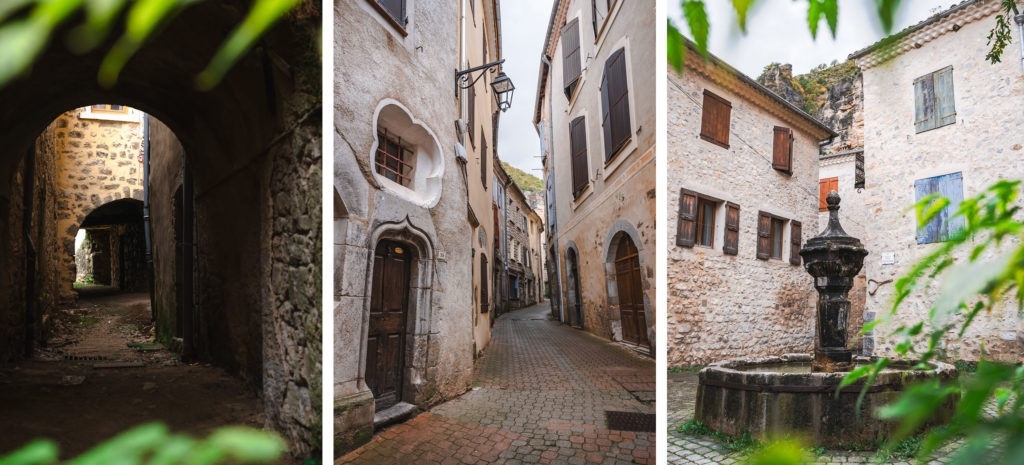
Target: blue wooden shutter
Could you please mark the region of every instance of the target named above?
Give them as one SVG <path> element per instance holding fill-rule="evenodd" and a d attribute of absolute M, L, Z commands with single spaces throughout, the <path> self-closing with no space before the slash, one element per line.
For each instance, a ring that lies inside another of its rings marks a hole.
<path fill-rule="evenodd" d="M 915 132 L 918 133 L 935 128 L 935 116 L 936 112 L 935 105 L 934 82 L 930 73 L 915 80 L 914 84 L 915 98 Z"/>
<path fill-rule="evenodd" d="M 953 68 L 950 66 L 934 73 L 934 89 L 937 106 L 937 127 L 948 125 L 956 122 L 955 102 L 953 88 Z"/>
<path fill-rule="evenodd" d="M 917 180 L 915 183 L 916 197 L 918 201 L 929 195 L 936 193 L 949 199 L 949 205 L 940 212 L 925 225 L 919 225 L 917 233 L 917 243 L 921 244 L 945 241 L 960 233 L 965 226 L 965 219 L 961 216 L 953 217 L 963 199 L 962 173 L 958 172 L 935 177 Z"/>

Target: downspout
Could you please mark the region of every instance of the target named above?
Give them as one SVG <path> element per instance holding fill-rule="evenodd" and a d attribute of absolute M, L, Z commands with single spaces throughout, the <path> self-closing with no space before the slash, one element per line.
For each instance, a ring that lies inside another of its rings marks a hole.
<path fill-rule="evenodd" d="M 190 163 L 186 157 L 184 161 L 182 191 L 182 258 L 183 278 L 181 283 L 183 300 L 180 304 L 182 308 L 182 318 L 183 340 L 181 357 L 183 361 L 191 361 L 195 356 L 194 300 L 194 224 L 194 202 L 193 181 Z"/>
<path fill-rule="evenodd" d="M 1017 24 L 1020 37 L 1021 49 L 1021 57 L 1022 73 L 1024 73 L 1024 13 L 1015 15 L 1014 19 Z"/>
<path fill-rule="evenodd" d="M 23 235 L 26 252 L 26 272 L 24 301 L 25 305 L 24 315 L 25 319 L 25 356 L 31 356 L 34 350 L 35 326 L 35 318 L 33 307 L 35 295 L 36 249 L 31 237 L 31 228 L 34 204 L 36 146 L 34 139 L 26 157 L 23 189 Z"/>
<path fill-rule="evenodd" d="M 143 113 L 143 173 L 144 177 L 143 184 L 144 205 L 143 212 L 145 244 L 145 255 L 147 274 L 148 287 L 150 295 L 151 307 L 151 315 L 152 321 L 156 321 L 156 305 L 154 284 L 155 280 L 154 275 L 152 247 L 152 239 L 150 193 L 150 187 L 149 183 L 150 173 L 150 157 L 151 153 L 150 134 L 150 121 L 148 113 Z"/>
<path fill-rule="evenodd" d="M 554 237 L 553 236 L 555 254 L 554 259 L 554 267 L 558 282 L 558 291 L 560 322 L 566 322 L 565 305 L 564 294 L 565 290 L 559 265 L 560 261 L 560 250 L 558 240 L 558 226 L 556 220 L 553 225 Z M 549 95 L 548 112 L 549 119 L 547 127 L 545 128 L 548 132 L 548 147 L 550 155 L 551 164 L 549 169 L 550 175 L 554 178 L 555 173 L 554 150 L 553 125 L 551 124 L 553 116 L 553 112 Z M 557 218 L 557 207 L 555 189 L 551 189 L 552 200 L 551 205 L 556 207 L 552 213 L 552 218 Z M 552 65 L 550 58 L 542 54 L 542 61 L 550 69 Z M 550 94 L 552 87 L 552 73 L 548 72 L 548 81 L 546 85 Z M 545 182 L 545 192 L 548 192 L 547 186 Z"/>

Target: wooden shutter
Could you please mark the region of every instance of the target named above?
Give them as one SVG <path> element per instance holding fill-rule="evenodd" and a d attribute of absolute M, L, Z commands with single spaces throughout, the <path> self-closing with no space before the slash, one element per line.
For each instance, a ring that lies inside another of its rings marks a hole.
<path fill-rule="evenodd" d="M 940 176 L 917 180 L 915 184 L 917 202 L 930 194 L 937 193 L 950 200 L 949 204 L 925 225 L 918 225 L 917 236 L 917 243 L 922 244 L 948 240 L 960 232 L 965 226 L 965 220 L 963 216 L 952 216 L 958 209 L 963 199 L 962 178 L 962 173 L 958 172 Z"/>
<path fill-rule="evenodd" d="M 697 207 L 698 201 L 696 193 L 685 189 L 681 189 L 679 201 L 679 209 L 677 223 L 677 228 L 676 245 L 683 247 L 694 247 L 696 239 Z"/>
<path fill-rule="evenodd" d="M 771 229 L 772 217 L 766 213 L 760 211 L 758 214 L 757 244 L 756 257 L 758 259 L 765 260 L 769 259 L 771 251 L 770 234 Z"/>
<path fill-rule="evenodd" d="M 790 222 L 791 224 L 791 247 L 790 264 L 795 265 L 801 265 L 801 257 L 799 254 L 802 242 L 802 226 L 800 222 L 795 220 Z"/>
<path fill-rule="evenodd" d="M 793 132 L 789 127 L 774 126 L 773 163 L 773 168 L 785 172 L 790 173 L 792 169 Z"/>
<path fill-rule="evenodd" d="M 589 183 L 589 176 L 587 158 L 587 150 L 585 118 L 581 116 L 573 120 L 570 124 L 570 143 L 573 186 L 574 197 L 578 195 Z"/>
<path fill-rule="evenodd" d="M 481 272 L 480 276 L 481 290 L 481 310 L 483 313 L 487 313 L 489 309 L 489 300 L 488 277 L 488 265 L 486 256 L 481 254 Z"/>
<path fill-rule="evenodd" d="M 937 127 L 955 123 L 956 119 L 955 102 L 953 88 L 953 68 L 950 66 L 934 73 L 934 89 L 936 101 L 937 117 Z"/>
<path fill-rule="evenodd" d="M 471 144 L 475 145 L 474 141 L 475 123 L 475 98 L 476 96 L 475 85 L 471 85 L 467 91 L 467 120 L 468 136 Z"/>
<path fill-rule="evenodd" d="M 631 136 L 631 124 L 629 112 L 628 90 L 624 49 L 623 47 L 612 54 L 606 62 L 601 91 L 603 114 L 602 123 L 604 127 L 605 145 L 605 160 L 609 161 L 616 152 L 627 144 Z"/>
<path fill-rule="evenodd" d="M 729 124 L 731 113 L 731 103 L 724 99 L 705 89 L 704 92 L 703 107 L 700 138 L 725 148 L 729 148 Z"/>
<path fill-rule="evenodd" d="M 592 14 L 592 24 L 594 32 L 595 42 L 599 32 L 598 27 L 598 19 L 597 0 L 591 0 Z"/>
<path fill-rule="evenodd" d="M 725 232 L 723 248 L 723 253 L 729 255 L 737 255 L 738 251 L 739 219 L 740 206 L 731 202 L 727 202 L 725 212 Z"/>
<path fill-rule="evenodd" d="M 571 98 L 573 92 L 581 74 L 580 43 L 578 19 L 574 19 L 563 27 L 561 35 L 562 42 L 563 64 L 563 83 L 567 98 Z"/>
<path fill-rule="evenodd" d="M 914 81 L 915 99 L 915 131 L 918 133 L 935 128 L 937 124 L 934 85 L 933 75 L 929 74 L 918 78 Z"/>
<path fill-rule="evenodd" d="M 838 177 L 833 177 L 819 180 L 819 211 L 821 212 L 828 211 L 826 199 L 830 191 L 834 190 L 838 192 Z"/>
<path fill-rule="evenodd" d="M 481 167 L 481 181 L 485 191 L 487 188 L 487 170 L 489 155 L 488 151 L 487 140 L 483 133 L 483 128 L 481 128 L 481 159 L 480 163 Z"/>

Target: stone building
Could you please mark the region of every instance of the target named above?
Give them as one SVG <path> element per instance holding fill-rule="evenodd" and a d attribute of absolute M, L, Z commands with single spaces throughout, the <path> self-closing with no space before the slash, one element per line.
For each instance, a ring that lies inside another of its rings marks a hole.
<path fill-rule="evenodd" d="M 536 264 L 541 259 L 539 239 L 541 220 L 530 206 L 522 190 L 514 183 L 509 183 L 506 210 L 505 229 L 508 235 L 507 251 L 508 250 L 507 290 L 510 309 L 524 308 L 539 303 L 542 298 L 537 284 L 544 279 L 537 271 Z"/>
<path fill-rule="evenodd" d="M 208 92 L 196 90 L 195 76 L 207 66 L 211 51 L 224 40 L 224 31 L 243 21 L 251 2 L 228 0 L 191 4 L 172 19 L 124 67 L 115 86 L 101 86 L 96 77 L 105 50 L 77 55 L 57 40 L 42 51 L 28 78 L 13 80 L 0 90 L 0 142 L 5 148 L 0 167 L 0 364 L 24 359 L 47 340 L 50 323 L 70 282 L 74 231 L 80 215 L 96 204 L 92 191 L 82 200 L 74 193 L 58 193 L 58 140 L 50 135 L 66 133 L 66 150 L 83 149 L 93 133 L 115 132 L 111 121 L 82 120 L 83 128 L 73 129 L 66 113 L 87 104 L 117 103 L 157 117 L 151 118 L 151 182 L 154 258 L 154 307 L 159 338 L 170 345 L 179 316 L 193 323 L 181 338 L 190 351 L 183 358 L 214 364 L 243 380 L 258 396 L 266 427 L 282 433 L 296 456 L 310 455 L 320 447 L 320 253 L 321 242 L 320 103 L 319 8 L 309 1 L 287 16 L 261 40 L 260 51 L 244 54 L 220 84 Z M 99 188 L 98 203 L 137 202 L 140 175 L 117 174 L 117 187 L 109 189 L 116 168 L 139 169 L 137 146 L 101 148 L 94 144 L 85 154 L 94 169 L 82 183 Z M 165 150 L 174 140 L 194 176 L 183 197 L 191 207 L 187 241 L 174 243 L 174 212 L 177 170 L 154 165 L 176 158 Z M 175 275 L 176 248 L 191 248 L 187 282 Z M 73 23 L 54 30 L 54 37 L 65 37 Z"/>
<path fill-rule="evenodd" d="M 560 320 L 649 354 L 655 343 L 655 75 L 650 72 L 656 63 L 655 40 L 655 2 L 556 0 L 553 6 L 542 55 L 534 119 L 540 137 L 547 194 L 548 254 L 558 285 L 553 296 Z"/>
<path fill-rule="evenodd" d="M 686 59 L 683 75 L 673 73 L 668 77 L 667 156 L 669 241 L 668 249 L 668 329 L 669 366 L 704 364 L 724 358 L 810 351 L 813 345 L 814 305 L 816 293 L 798 254 L 801 242 L 818 233 L 818 147 L 837 134 L 786 100 L 712 55 L 708 60 Z M 688 56 L 698 57 L 695 45 L 686 40 Z"/>
<path fill-rule="evenodd" d="M 505 170 L 497 156 L 495 156 L 493 165 L 492 214 L 493 228 L 495 232 L 493 248 L 494 252 L 493 277 L 494 303 L 495 317 L 509 311 L 510 309 L 508 274 L 509 262 L 508 207 L 508 190 L 513 181 Z"/>
<path fill-rule="evenodd" d="M 1018 47 L 1007 47 L 1001 63 L 989 64 L 985 59 L 987 35 L 1001 6 L 998 0 L 967 0 L 849 56 L 863 72 L 864 136 L 862 185 L 858 188 L 854 162 L 841 163 L 829 174 L 823 165 L 822 176 L 835 177 L 843 202 L 843 223 L 858 233 L 870 253 L 865 260 L 866 306 L 863 318 L 850 321 L 856 329 L 889 309 L 894 295 L 893 284 L 920 258 L 940 247 L 945 237 L 962 227 L 963 218 L 952 217 L 961 200 L 975 196 L 1000 179 L 1024 179 L 1020 127 L 1024 127 L 1024 81 Z M 1022 360 L 1022 322 L 1014 303 L 1004 303 L 991 313 L 980 314 L 961 342 L 952 334 L 944 348 L 951 359 L 978 360 L 983 343 L 988 357 L 1016 363 Z M 931 287 L 915 293 L 902 303 L 894 325 L 925 320 L 938 289 Z M 952 202 L 937 219 L 920 229 L 913 213 L 905 210 L 931 192 L 940 192 Z M 862 341 L 865 353 L 892 354 L 892 341 L 882 337 L 887 330 L 880 328 Z M 954 255 L 959 262 L 966 258 L 966 250 Z"/>
<path fill-rule="evenodd" d="M 474 358 L 489 342 L 494 297 L 493 276 L 495 230 L 492 163 L 499 112 L 490 82 L 497 73 L 474 71 L 468 81 L 457 81 L 453 71 L 470 69 L 501 59 L 497 0 L 387 2 L 375 1 L 340 2 L 335 4 L 335 174 L 335 287 L 334 291 L 335 337 L 335 449 L 338 456 L 371 439 L 374 429 L 466 391 Z M 374 77 L 368 80 L 366 63 L 373 63 Z"/>

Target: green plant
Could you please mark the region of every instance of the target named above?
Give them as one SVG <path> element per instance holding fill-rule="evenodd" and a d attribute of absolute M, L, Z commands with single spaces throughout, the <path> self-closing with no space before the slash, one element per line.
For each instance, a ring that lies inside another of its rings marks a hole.
<path fill-rule="evenodd" d="M 668 373 L 674 374 L 690 372 L 698 372 L 706 366 L 673 366 L 668 369 Z"/>
<path fill-rule="evenodd" d="M 0 4 L 0 88 L 19 75 L 26 73 L 60 26 L 72 17 L 84 16 L 84 22 L 69 33 L 66 46 L 74 53 L 87 53 L 99 47 L 114 28 L 116 19 L 125 14 L 124 32 L 107 53 L 99 68 L 98 81 L 106 87 L 113 87 L 122 69 L 144 44 L 172 18 L 189 6 L 203 0 L 138 0 L 131 2 L 124 0 L 6 0 Z M 206 68 L 196 79 L 196 88 L 207 90 L 217 85 L 226 73 L 253 45 L 265 32 L 303 0 L 255 0 L 251 9 L 241 24 L 236 27 L 217 51 Z"/>
<path fill-rule="evenodd" d="M 74 325 L 74 327 L 79 328 L 84 328 L 96 323 L 99 321 L 97 318 L 87 315 L 82 315 Z"/>
<path fill-rule="evenodd" d="M 753 437 L 748 433 L 738 436 L 730 435 L 726 433 L 712 429 L 705 425 L 702 421 L 695 420 L 691 420 L 681 424 L 677 427 L 677 431 L 684 434 L 709 437 L 722 445 L 727 451 L 747 455 L 755 452 L 761 449 L 765 444 L 761 441 Z"/>
<path fill-rule="evenodd" d="M 58 443 L 47 439 L 36 440 L 16 451 L 0 458 L 0 465 L 48 465 L 62 463 L 66 465 L 211 465 L 225 463 L 270 463 L 279 460 L 286 450 L 285 442 L 275 434 L 246 427 L 230 426 L 217 429 L 204 439 L 196 439 L 186 435 L 171 433 L 165 425 L 152 423 L 139 426 L 102 443 L 74 459 L 60 462 Z"/>
<path fill-rule="evenodd" d="M 895 297 L 890 309 L 877 320 L 864 326 L 861 332 L 867 333 L 892 320 L 908 297 L 927 288 L 936 289 L 938 293 L 931 306 L 927 321 L 898 325 L 889 332 L 896 343 L 893 350 L 900 359 L 918 360 L 916 369 L 932 369 L 927 363 L 943 356 L 942 343 L 949 339 L 962 339 L 980 312 L 990 312 L 1003 303 L 1015 302 L 1019 313 L 1024 310 L 1024 223 L 1018 218 L 1020 210 L 1018 199 L 1021 182 L 1004 180 L 996 183 L 975 197 L 962 201 L 954 216 L 965 218 L 965 228 L 916 262 L 905 276 L 895 282 Z M 930 420 L 936 408 L 952 398 L 960 400 L 949 425 L 930 430 L 921 441 L 918 457 L 922 459 L 953 438 L 963 436 L 965 445 L 954 452 L 953 463 L 1020 464 L 1024 458 L 1024 367 L 988 361 L 983 352 L 974 374 L 956 383 L 942 384 L 936 379 L 912 386 L 895 401 L 877 412 L 878 418 L 900 422 L 896 435 L 888 440 L 891 445 L 907 439 Z M 918 224 L 923 225 L 949 205 L 948 199 L 933 194 L 913 206 Z M 891 357 L 882 357 L 876 362 L 857 369 L 846 376 L 841 387 L 867 377 L 861 397 L 879 372 L 891 363 Z"/>

